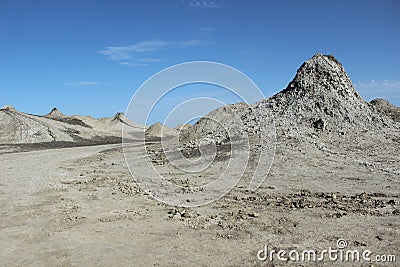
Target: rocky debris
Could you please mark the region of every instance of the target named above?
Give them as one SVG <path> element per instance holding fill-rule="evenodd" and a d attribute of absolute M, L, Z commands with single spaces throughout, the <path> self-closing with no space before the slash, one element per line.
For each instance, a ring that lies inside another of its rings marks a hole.
<path fill-rule="evenodd" d="M 194 210 L 181 208 L 170 208 L 172 209 L 168 210 L 168 218 L 173 219 L 178 219 L 182 220 L 190 218 L 195 218 L 199 216 L 200 216 L 200 214 Z"/>
<path fill-rule="evenodd" d="M 311 192 L 308 190 L 303 190 L 298 193 L 280 196 L 274 195 L 250 196 L 244 196 L 240 197 L 236 196 L 232 197 L 233 201 L 238 202 L 245 202 L 248 208 L 251 202 L 256 206 L 260 205 L 265 206 L 277 207 L 285 209 L 325 208 L 325 209 L 337 211 L 344 211 L 343 216 L 348 212 L 353 212 L 378 216 L 388 212 L 392 215 L 397 215 L 395 211 L 399 209 L 398 195 L 389 195 L 385 193 L 378 192 L 370 193 L 363 193 L 352 195 L 344 195 L 337 192 L 328 193 L 322 192 Z"/>
<path fill-rule="evenodd" d="M 386 100 L 378 98 L 371 101 L 370 103 L 375 110 L 381 114 L 385 116 L 387 116 L 391 118 L 396 122 L 400 122 L 400 108 L 391 104 L 391 103 Z"/>
<path fill-rule="evenodd" d="M 322 131 L 326 129 L 326 125 L 323 119 L 319 119 L 313 122 L 313 124 L 314 128 L 318 130 L 321 130 Z"/>
<path fill-rule="evenodd" d="M 147 136 L 160 137 L 173 136 L 178 135 L 178 131 L 177 131 L 174 129 L 170 128 L 167 126 L 163 125 L 159 122 L 157 122 L 146 129 L 145 133 Z"/>
<path fill-rule="evenodd" d="M 378 192 L 347 195 L 341 194 L 337 192 L 312 192 L 305 189 L 297 193 L 281 195 L 274 194 L 268 195 L 247 195 L 243 194 L 230 196 L 223 201 L 215 203 L 211 214 L 199 214 L 195 209 L 173 208 L 168 211 L 168 218 L 184 221 L 193 228 L 200 228 L 215 229 L 231 231 L 229 234 L 236 234 L 247 229 L 249 224 L 255 224 L 262 228 L 265 218 L 265 211 L 271 210 L 276 211 L 280 211 L 284 214 L 290 211 L 307 209 L 320 214 L 327 218 L 339 218 L 352 214 L 358 214 L 374 216 L 400 216 L 400 208 L 399 195 L 389 195 L 385 193 Z M 297 227 L 298 223 L 290 220 L 284 217 L 280 217 L 267 228 L 277 234 L 289 231 L 291 227 Z"/>
<path fill-rule="evenodd" d="M 198 148 L 198 144 L 199 142 L 195 140 L 191 140 L 187 142 L 182 145 L 183 148 L 186 149 L 193 149 Z"/>
<path fill-rule="evenodd" d="M 199 147 L 206 147 L 212 145 L 220 146 L 225 144 L 225 140 L 227 144 L 229 142 L 225 139 L 223 142 L 222 140 L 222 136 L 217 134 L 214 138 L 215 138 L 215 143 L 213 138 L 207 138 L 199 140 L 190 140 L 186 142 L 182 143 L 181 147 L 183 151 L 184 150 L 190 150 L 199 149 Z"/>
<path fill-rule="evenodd" d="M 384 216 L 400 216 L 400 208 L 399 195 L 393 195 L 380 192 L 374 192 L 354 194 L 342 194 L 338 192 L 314 192 L 304 189 L 296 193 L 282 194 L 257 194 L 242 192 L 235 192 L 212 204 L 212 209 L 184 208 L 178 208 L 176 207 L 168 209 L 164 218 L 169 221 L 178 221 L 185 224 L 192 229 L 206 229 L 215 231 L 217 237 L 230 239 L 239 237 L 244 234 L 248 234 L 249 229 L 254 229 L 257 231 L 267 231 L 276 235 L 291 234 L 298 230 L 295 229 L 301 227 L 300 222 L 293 217 L 293 214 L 313 214 L 313 216 L 335 220 L 346 216 L 363 215 L 380 217 Z M 271 212 L 278 212 L 278 215 L 271 217 Z"/>

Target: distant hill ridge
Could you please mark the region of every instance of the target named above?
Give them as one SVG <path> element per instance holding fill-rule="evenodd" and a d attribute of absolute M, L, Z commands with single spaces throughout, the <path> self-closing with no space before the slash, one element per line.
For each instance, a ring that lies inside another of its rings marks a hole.
<path fill-rule="evenodd" d="M 57 142 L 63 142 L 90 143 L 94 140 L 99 144 L 103 140 L 107 143 L 112 142 L 121 142 L 122 133 L 122 129 L 128 132 L 144 132 L 145 126 L 131 121 L 125 117 L 123 113 L 118 113 L 109 118 L 95 119 L 88 116 L 68 116 L 59 111 L 57 108 L 53 108 L 50 113 L 43 116 L 24 113 L 17 110 L 11 106 L 6 106 L 0 109 L 0 144 L 15 144 L 34 143 Z"/>

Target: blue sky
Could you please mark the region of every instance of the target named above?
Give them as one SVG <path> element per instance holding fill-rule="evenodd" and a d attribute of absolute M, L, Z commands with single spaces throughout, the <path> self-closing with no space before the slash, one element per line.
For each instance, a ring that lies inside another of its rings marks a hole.
<path fill-rule="evenodd" d="M 12 105 L 21 111 L 37 114 L 46 114 L 55 106 L 68 115 L 78 114 L 99 117 L 111 116 L 118 111 L 124 111 L 136 89 L 152 75 L 171 65 L 196 60 L 221 62 L 240 70 L 250 77 L 261 89 L 266 97 L 270 96 L 284 88 L 293 77 L 298 67 L 315 53 L 333 54 L 342 62 L 357 89 L 366 100 L 381 96 L 400 106 L 400 55 L 399 51 L 400 35 L 400 2 L 380 0 L 374 1 L 344 1 L 340 0 L 330 1 L 255 1 L 184 0 L 110 1 L 39 1 L 0 0 L 0 105 Z M 162 109 L 152 117 L 152 122 L 163 119 Z M 234 102 L 232 98 L 226 96 L 226 102 Z M 177 94 L 176 98 L 184 98 Z"/>

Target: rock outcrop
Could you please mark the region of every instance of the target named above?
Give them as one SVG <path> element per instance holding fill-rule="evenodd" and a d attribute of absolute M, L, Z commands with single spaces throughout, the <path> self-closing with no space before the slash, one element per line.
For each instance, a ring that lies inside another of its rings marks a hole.
<path fill-rule="evenodd" d="M 352 83 L 342 64 L 333 55 L 325 55 L 317 54 L 301 65 L 294 78 L 284 90 L 271 97 L 251 105 L 240 103 L 223 107 L 213 111 L 200 120 L 181 136 L 182 141 L 213 136 L 218 139 L 224 139 L 228 136 L 222 130 L 238 128 L 239 124 L 232 127 L 233 120 L 225 119 L 234 114 L 240 118 L 242 126 L 249 135 L 258 134 L 265 123 L 276 126 L 278 136 L 291 134 L 306 135 L 321 133 L 343 134 L 349 131 L 358 131 L 373 130 L 380 131 L 386 127 L 400 127 L 390 119 L 398 120 L 398 110 L 389 104 L 381 101 L 376 101 L 370 104 L 363 99 L 354 88 Z M 388 116 L 381 116 L 382 112 Z M 275 123 L 272 122 L 272 115 Z M 233 134 L 238 133 L 233 130 Z"/>
<path fill-rule="evenodd" d="M 400 122 L 400 108 L 389 103 L 389 101 L 382 99 L 375 99 L 370 102 L 370 103 L 374 109 L 378 112 L 383 115 L 391 118 L 396 122 Z"/>
<path fill-rule="evenodd" d="M 359 129 L 380 127 L 386 123 L 355 90 L 349 77 L 341 63 L 331 55 L 326 55 L 316 54 L 299 68 L 295 77 L 289 84 L 286 89 L 256 105 L 272 110 L 278 126 L 281 126 L 287 129 L 294 129 L 300 126 L 309 126 L 317 130 L 326 130 L 334 132 L 340 132 L 350 129 Z"/>
<path fill-rule="evenodd" d="M 56 108 L 53 108 L 51 111 L 51 112 L 44 116 L 44 117 L 57 119 L 69 117 L 65 115 Z"/>

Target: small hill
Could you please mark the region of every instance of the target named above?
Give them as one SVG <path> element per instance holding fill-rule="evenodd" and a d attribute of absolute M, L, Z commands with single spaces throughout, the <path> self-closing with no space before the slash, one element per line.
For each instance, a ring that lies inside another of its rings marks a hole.
<path fill-rule="evenodd" d="M 285 89 L 270 98 L 263 101 L 257 105 L 263 108 L 271 109 L 276 119 L 277 124 L 287 128 L 296 128 L 300 126 L 307 126 L 319 130 L 325 130 L 333 132 L 339 132 L 351 129 L 360 130 L 365 128 L 369 129 L 381 127 L 385 122 L 356 91 L 347 73 L 341 63 L 333 55 L 326 55 L 316 54 L 310 59 L 303 63 L 297 72 L 294 78 Z"/>
<path fill-rule="evenodd" d="M 50 113 L 47 113 L 49 114 L 43 116 L 43 117 L 58 121 L 73 125 L 78 125 L 90 128 L 91 126 L 87 124 L 80 119 L 68 116 L 59 111 L 57 108 L 53 108 Z"/>
<path fill-rule="evenodd" d="M 164 125 L 159 122 L 158 122 L 148 127 L 148 128 L 145 133 L 148 136 L 158 137 L 175 136 L 178 134 L 178 131 L 174 129 L 168 127 Z"/>
<path fill-rule="evenodd" d="M 395 121 L 398 122 L 400 122 L 400 108 L 389 103 L 389 101 L 382 99 L 375 99 L 370 102 L 370 103 L 375 110 L 381 114 L 391 118 Z"/>
<path fill-rule="evenodd" d="M 58 119 L 61 118 L 66 118 L 67 116 L 60 112 L 57 108 L 54 108 L 51 110 L 52 111 L 43 117 L 52 118 Z"/>

